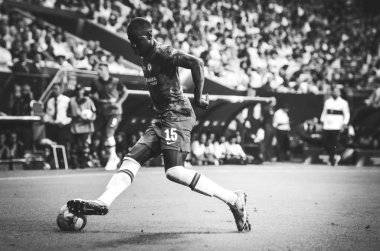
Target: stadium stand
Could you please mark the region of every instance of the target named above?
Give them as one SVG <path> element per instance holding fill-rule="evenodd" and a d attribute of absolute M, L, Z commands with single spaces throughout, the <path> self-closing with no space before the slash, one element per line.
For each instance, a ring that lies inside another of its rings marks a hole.
<path fill-rule="evenodd" d="M 240 90 L 255 89 L 263 87 L 280 92 L 303 93 L 326 93 L 329 85 L 338 83 L 356 89 L 371 88 L 380 76 L 379 46 L 377 42 L 380 34 L 376 25 L 379 21 L 379 15 L 368 16 L 359 1 L 335 1 L 333 5 L 329 2 L 312 0 L 304 1 L 214 1 L 179 1 L 171 0 L 158 2 L 152 1 L 105 1 L 33 1 L 45 6 L 80 12 L 90 19 L 102 25 L 107 29 L 124 35 L 127 23 L 135 16 L 145 16 L 155 24 L 157 39 L 165 43 L 169 43 L 205 60 L 206 68 L 206 76 L 232 88 Z"/>
<path fill-rule="evenodd" d="M 126 28 L 129 21 L 136 16 L 145 16 L 154 23 L 156 40 L 165 43 L 169 43 L 204 60 L 207 79 L 205 91 L 213 94 L 275 97 L 278 105 L 288 104 L 290 108 L 291 125 L 290 144 L 293 159 L 301 152 L 302 160 L 319 158 L 321 150 L 316 131 L 311 127 L 310 118 L 319 117 L 323 101 L 331 86 L 338 85 L 344 89 L 346 98 L 359 121 L 353 122 L 352 143 L 342 142 L 340 153 L 353 148 L 356 154 L 352 159 L 361 165 L 378 162 L 372 160 L 380 146 L 378 138 L 378 109 L 372 109 L 373 121 L 367 118 L 363 102 L 380 83 L 380 32 L 378 26 L 380 16 L 375 13 L 370 13 L 357 1 L 285 1 L 281 0 L 259 1 L 216 1 L 212 0 L 178 1 L 173 0 L 161 1 L 103 0 L 95 1 L 79 0 L 73 1 L 55 0 L 5 1 L 0 6 L 0 53 L 5 56 L 0 58 L 0 91 L 10 94 L 15 82 L 19 86 L 30 85 L 34 98 L 45 102 L 48 96 L 49 84 L 63 79 L 68 90 L 78 82 L 86 82 L 96 77 L 95 73 L 97 62 L 109 63 L 111 73 L 116 74 L 134 92 L 132 98 L 125 103 L 126 111 L 120 131 L 127 131 L 120 138 L 118 153 L 124 154 L 133 140 L 149 122 L 150 111 L 143 105 L 147 98 L 138 91 L 145 89 L 138 59 L 131 53 L 126 34 Z M 217 102 L 206 112 L 197 111 L 198 117 L 197 133 L 208 133 L 211 126 L 219 136 L 236 136 L 227 129 L 244 108 L 256 105 L 257 101 L 244 100 L 231 102 Z M 271 121 L 263 117 L 259 122 L 264 124 L 265 133 L 264 146 L 270 153 Z M 104 157 L 101 147 L 93 143 L 93 162 L 101 162 Z M 192 93 L 192 80 L 184 77 L 184 92 Z M 259 148 L 243 138 L 243 146 L 250 151 Z M 8 103 L 0 99 L 0 110 L 8 113 Z M 237 136 L 244 134 L 236 127 Z M 217 142 L 214 138 L 208 144 Z M 95 142 L 99 135 L 94 135 Z M 270 160 L 270 156 L 263 159 Z"/>

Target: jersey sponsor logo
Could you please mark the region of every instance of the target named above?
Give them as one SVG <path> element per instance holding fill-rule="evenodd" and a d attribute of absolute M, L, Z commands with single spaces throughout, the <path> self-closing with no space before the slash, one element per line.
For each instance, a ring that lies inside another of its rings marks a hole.
<path fill-rule="evenodd" d="M 147 67 L 148 71 L 151 71 L 152 67 L 153 66 L 149 63 L 148 62 Z"/>
<path fill-rule="evenodd" d="M 150 78 L 145 78 L 148 85 L 151 86 L 157 85 L 157 81 L 156 77 L 148 77 Z"/>

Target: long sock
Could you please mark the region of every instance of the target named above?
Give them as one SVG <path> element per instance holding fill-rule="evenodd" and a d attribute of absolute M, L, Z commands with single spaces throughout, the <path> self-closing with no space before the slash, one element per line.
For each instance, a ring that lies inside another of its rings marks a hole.
<path fill-rule="evenodd" d="M 198 192 L 204 189 L 208 188 L 213 191 L 213 196 L 226 203 L 230 205 L 236 204 L 235 203 L 237 199 L 238 198 L 236 193 L 223 187 L 219 185 L 202 174 L 197 184 L 193 190 Z"/>
<path fill-rule="evenodd" d="M 109 206 L 110 206 L 115 199 L 129 186 L 132 182 L 131 178 L 125 173 L 121 172 L 117 172 L 119 173 L 114 174 L 108 184 L 105 191 L 104 192 L 97 200 L 98 200 L 104 203 Z"/>
<path fill-rule="evenodd" d="M 172 181 L 190 187 L 195 191 L 202 194 L 215 197 L 226 203 L 231 205 L 235 203 L 237 199 L 236 193 L 230 190 L 226 189 L 209 179 L 205 176 L 200 174 L 193 170 L 187 169 L 181 166 L 177 166 L 168 169 L 166 173 L 167 178 Z"/>
<path fill-rule="evenodd" d="M 114 174 L 108 184 L 105 191 L 98 199 L 100 201 L 110 206 L 115 199 L 128 187 L 129 187 L 138 171 L 141 166 L 138 162 L 131 158 L 125 157 L 122 164 L 119 169 L 118 173 Z"/>
<path fill-rule="evenodd" d="M 109 154 L 109 158 L 111 158 L 115 156 L 117 156 L 116 151 L 116 146 L 109 146 L 108 149 Z"/>

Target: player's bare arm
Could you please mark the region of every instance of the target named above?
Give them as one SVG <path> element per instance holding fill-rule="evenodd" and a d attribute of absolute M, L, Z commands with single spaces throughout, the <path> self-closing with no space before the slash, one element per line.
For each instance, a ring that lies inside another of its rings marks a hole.
<path fill-rule="evenodd" d="M 176 59 L 177 66 L 189 69 L 191 70 L 193 80 L 194 84 L 194 101 L 195 105 L 203 109 L 207 108 L 209 104 L 209 100 L 207 94 L 205 98 L 202 95 L 204 84 L 204 64 L 202 60 L 198 58 L 183 52 L 179 51 L 177 55 L 177 61 Z"/>
<path fill-rule="evenodd" d="M 128 96 L 129 94 L 128 90 L 123 84 L 122 94 L 118 100 L 117 99 L 116 104 L 121 106 Z"/>

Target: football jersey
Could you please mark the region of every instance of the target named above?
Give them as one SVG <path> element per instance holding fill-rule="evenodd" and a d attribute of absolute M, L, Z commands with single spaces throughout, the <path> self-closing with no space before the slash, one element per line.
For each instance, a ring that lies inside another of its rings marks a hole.
<path fill-rule="evenodd" d="M 155 44 L 151 52 L 144 58 L 142 67 L 150 95 L 153 104 L 153 108 L 158 114 L 158 118 L 178 118 L 176 119 L 191 117 L 195 117 L 195 114 L 188 98 L 184 96 L 181 84 L 179 78 L 178 69 L 176 60 L 178 60 L 177 56 L 178 51 L 172 47 L 167 45 L 163 45 L 155 41 Z"/>
<path fill-rule="evenodd" d="M 99 113 L 103 115 L 107 115 L 122 114 L 122 107 L 120 106 L 116 107 L 111 105 L 110 102 L 114 103 L 119 100 L 120 94 L 123 89 L 123 85 L 120 82 L 118 78 L 111 77 L 106 81 L 102 80 L 104 79 L 99 78 L 92 83 L 92 93 L 98 93 L 99 98 L 98 107 Z"/>
<path fill-rule="evenodd" d="M 335 99 L 331 97 L 325 101 L 321 117 L 321 119 L 320 119 L 323 124 L 323 129 L 326 130 L 341 130 L 343 126 L 349 124 L 350 114 L 348 102 L 343 99 L 339 97 Z"/>

